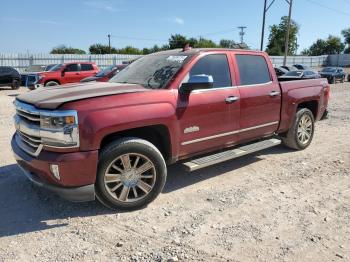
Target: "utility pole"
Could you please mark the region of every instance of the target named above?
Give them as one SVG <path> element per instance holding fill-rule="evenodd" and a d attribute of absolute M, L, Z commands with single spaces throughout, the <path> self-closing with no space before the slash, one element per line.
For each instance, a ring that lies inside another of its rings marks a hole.
<path fill-rule="evenodd" d="M 260 50 L 262 51 L 263 49 L 264 36 L 265 26 L 265 22 L 266 14 L 269 9 L 275 1 L 276 0 L 272 0 L 270 4 L 267 7 L 267 0 L 264 0 L 264 4 L 263 19 L 262 27 L 261 40 Z"/>
<path fill-rule="evenodd" d="M 285 38 L 285 44 L 284 57 L 283 64 L 285 67 L 287 60 L 287 56 L 289 48 L 289 40 L 290 28 L 291 20 L 292 6 L 293 0 L 285 0 L 289 5 L 289 11 L 287 25 L 287 30 Z"/>
<path fill-rule="evenodd" d="M 111 53 L 111 46 L 110 39 L 111 35 L 110 34 L 106 35 L 108 36 L 108 40 L 109 50 L 110 55 Z"/>
<path fill-rule="evenodd" d="M 248 27 L 244 26 L 240 26 L 238 27 L 241 31 L 239 33 L 241 41 L 241 44 L 245 43 L 244 42 L 244 37 L 245 33 L 244 30 Z"/>

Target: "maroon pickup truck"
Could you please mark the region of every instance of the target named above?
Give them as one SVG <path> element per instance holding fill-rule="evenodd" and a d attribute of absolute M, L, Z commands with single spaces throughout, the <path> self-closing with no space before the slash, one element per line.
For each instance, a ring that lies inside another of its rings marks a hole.
<path fill-rule="evenodd" d="M 293 149 L 300 150 L 310 146 L 314 133 L 314 123 L 326 114 L 330 89 L 326 79 L 303 80 L 279 82 L 267 54 L 263 52 L 223 49 L 186 49 L 166 51 L 148 55 L 134 62 L 106 83 L 84 83 L 42 88 L 17 97 L 15 101 L 16 110 L 15 121 L 16 131 L 12 140 L 12 147 L 16 160 L 28 178 L 37 185 L 47 188 L 72 201 L 88 201 L 97 198 L 108 207 L 118 209 L 135 209 L 150 203 L 161 192 L 166 181 L 167 165 L 180 161 L 187 170 L 191 171 L 277 145 L 282 143 Z"/>

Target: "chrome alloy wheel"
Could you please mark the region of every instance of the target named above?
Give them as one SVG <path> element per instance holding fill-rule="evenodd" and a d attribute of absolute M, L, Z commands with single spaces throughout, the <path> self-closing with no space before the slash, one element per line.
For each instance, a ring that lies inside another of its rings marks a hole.
<path fill-rule="evenodd" d="M 156 180 L 156 170 L 154 164 L 144 155 L 136 153 L 129 153 L 120 156 L 113 160 L 106 170 L 104 177 L 104 181 L 107 192 L 116 200 L 122 202 L 132 202 L 140 200 L 147 196 L 153 188 Z"/>
<path fill-rule="evenodd" d="M 313 128 L 312 124 L 312 120 L 310 116 L 306 114 L 304 114 L 301 118 L 298 124 L 298 126 L 297 133 L 299 142 L 304 145 L 308 143 L 310 141 L 312 134 L 313 130 L 311 129 Z"/>

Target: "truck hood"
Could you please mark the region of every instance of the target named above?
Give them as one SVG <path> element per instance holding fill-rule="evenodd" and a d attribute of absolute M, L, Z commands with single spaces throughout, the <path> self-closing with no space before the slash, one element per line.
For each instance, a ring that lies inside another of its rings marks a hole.
<path fill-rule="evenodd" d="M 64 103 L 95 97 L 129 93 L 152 91 L 139 85 L 133 84 L 110 83 L 108 82 L 92 82 L 88 83 L 71 84 L 59 86 L 45 87 L 41 87 L 35 90 L 19 96 L 16 99 L 23 102 L 34 105 L 35 107 L 45 109 L 55 109 Z"/>

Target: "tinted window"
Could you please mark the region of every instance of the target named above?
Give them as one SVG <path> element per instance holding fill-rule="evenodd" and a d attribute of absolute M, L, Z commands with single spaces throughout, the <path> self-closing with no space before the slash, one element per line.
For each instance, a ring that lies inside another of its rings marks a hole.
<path fill-rule="evenodd" d="M 304 73 L 301 71 L 291 71 L 287 73 L 286 72 L 285 76 L 300 76 Z"/>
<path fill-rule="evenodd" d="M 267 64 L 264 57 L 263 56 L 247 55 L 236 55 L 236 60 L 238 65 L 240 78 L 240 84 L 243 85 L 249 85 L 266 83 L 270 81 L 271 81 L 270 74 Z"/>
<path fill-rule="evenodd" d="M 81 71 L 87 71 L 94 70 L 92 64 L 81 64 Z"/>
<path fill-rule="evenodd" d="M 65 71 L 67 72 L 78 71 L 78 64 L 70 64 L 66 66 Z"/>
<path fill-rule="evenodd" d="M 214 88 L 219 87 L 228 87 L 232 85 L 231 82 L 229 67 L 226 55 L 222 54 L 214 54 L 212 55 L 208 55 L 202 58 L 194 65 L 189 73 L 189 77 L 193 75 L 202 75 L 200 74 L 211 75 L 213 78 L 214 83 L 213 86 Z"/>

